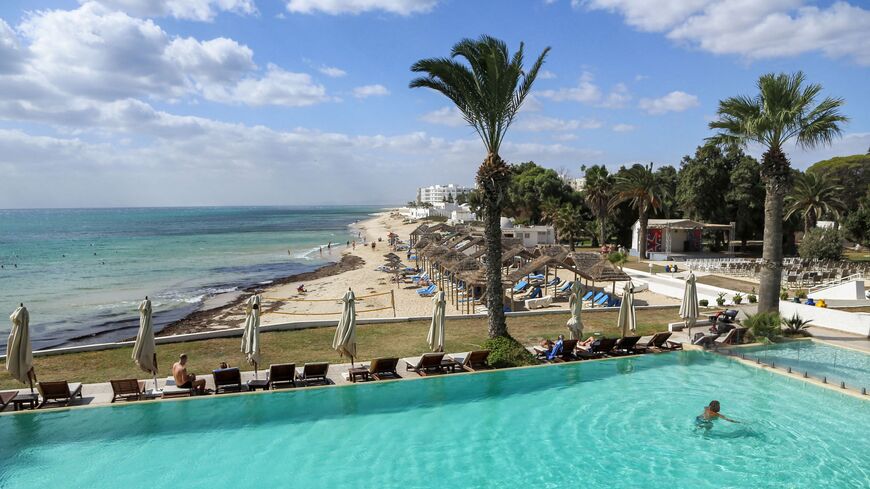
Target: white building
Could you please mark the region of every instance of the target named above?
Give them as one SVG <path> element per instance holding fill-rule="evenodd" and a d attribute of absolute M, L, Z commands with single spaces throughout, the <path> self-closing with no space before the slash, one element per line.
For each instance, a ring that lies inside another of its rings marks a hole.
<path fill-rule="evenodd" d="M 452 211 L 450 217 L 449 222 L 454 223 L 462 223 L 469 222 L 477 220 L 476 214 L 472 212 L 468 204 L 459 205 L 457 209 Z"/>
<path fill-rule="evenodd" d="M 555 244 L 555 231 L 553 227 L 545 225 L 535 226 L 528 226 L 516 225 L 509 219 L 501 218 L 502 237 L 507 238 L 512 238 L 521 239 L 524 246 L 529 247 L 533 247 L 539 245 L 546 245 Z"/>
<path fill-rule="evenodd" d="M 646 242 L 646 251 L 650 260 L 666 260 L 674 254 L 678 255 L 702 252 L 702 234 L 703 230 L 725 231 L 727 237 L 729 252 L 733 253 L 734 223 L 728 224 L 712 224 L 702 223 L 686 219 L 648 219 Z M 640 222 L 636 221 L 632 227 L 632 242 L 630 256 L 639 256 Z"/>
<path fill-rule="evenodd" d="M 585 177 L 581 177 L 577 178 L 569 179 L 568 182 L 570 186 L 574 191 L 581 192 L 583 191 L 585 187 L 586 181 Z"/>
<path fill-rule="evenodd" d="M 439 217 L 452 218 L 454 213 L 459 213 L 465 216 L 464 212 L 470 213 L 472 218 L 467 220 L 473 220 L 474 213 L 471 213 L 467 205 L 458 205 L 454 203 L 444 202 L 431 203 L 431 207 L 406 207 L 401 209 L 400 213 L 414 219 L 421 219 L 431 217 Z"/>
<path fill-rule="evenodd" d="M 417 191 L 417 202 L 422 203 L 429 203 L 433 204 L 451 201 L 455 202 L 459 194 L 467 193 L 473 190 L 473 187 L 465 187 L 452 184 L 446 185 L 434 185 L 426 187 L 420 187 Z"/>

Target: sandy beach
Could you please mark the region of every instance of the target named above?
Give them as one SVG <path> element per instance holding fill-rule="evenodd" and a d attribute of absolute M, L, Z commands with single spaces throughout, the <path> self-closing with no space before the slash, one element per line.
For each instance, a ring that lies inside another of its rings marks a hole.
<path fill-rule="evenodd" d="M 419 296 L 416 292 L 417 287 L 411 284 L 396 285 L 390 282 L 390 276 L 375 269 L 385 261 L 383 255 L 391 251 L 386 237 L 391 232 L 398 234 L 404 242 L 419 223 L 403 223 L 403 219 L 386 210 L 354 225 L 359 237 L 355 246 L 344 243 L 334 244 L 331 249 L 324 248 L 323 253 L 336 261 L 317 270 L 281 279 L 270 285 L 246 290 L 209 307 L 207 302 L 201 310 L 165 328 L 159 335 L 167 335 L 241 327 L 244 319 L 242 302 L 252 293 L 260 293 L 263 301 L 262 325 L 318 319 L 339 319 L 341 309 L 339 300 L 350 287 L 358 298 L 357 313 L 362 318 L 394 317 L 393 303 L 397 317 L 428 316 L 432 311 L 432 299 Z M 641 304 L 676 304 L 677 300 L 647 292 L 636 293 L 636 300 Z M 447 315 L 460 315 L 460 311 L 448 304 Z M 567 301 L 553 303 L 549 308 L 567 308 Z M 304 284 L 305 293 L 297 291 Z M 414 266 L 414 262 L 407 262 L 407 266 Z M 399 252 L 404 259 L 406 252 Z"/>

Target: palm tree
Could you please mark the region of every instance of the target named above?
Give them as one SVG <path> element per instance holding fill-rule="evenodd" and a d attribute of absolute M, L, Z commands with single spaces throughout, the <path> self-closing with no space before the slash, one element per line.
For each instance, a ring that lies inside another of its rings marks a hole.
<path fill-rule="evenodd" d="M 563 239 L 567 238 L 572 251 L 575 249 L 575 245 L 580 235 L 583 231 L 582 211 L 579 207 L 569 203 L 565 203 L 555 209 L 552 220 L 553 228 Z"/>
<path fill-rule="evenodd" d="M 473 127 L 484 143 L 488 154 L 477 172 L 476 183 L 483 196 L 484 235 L 486 242 L 486 288 L 490 337 L 507 336 L 507 331 L 503 309 L 503 290 L 501 278 L 501 236 L 500 219 L 511 168 L 498 155 L 507 131 L 527 96 L 550 48 L 545 48 L 527 72 L 523 67 L 523 43 L 511 57 L 504 42 L 489 36 L 483 36 L 477 40 L 463 39 L 453 46 L 450 58 L 431 58 L 419 60 L 410 68 L 414 72 L 427 74 L 410 82 L 410 88 L 424 87 L 438 91 L 450 99 L 457 107 L 468 124 Z"/>
<path fill-rule="evenodd" d="M 605 167 L 596 165 L 589 168 L 585 173 L 585 185 L 583 189 L 583 196 L 586 203 L 592 211 L 597 222 L 598 240 L 600 246 L 606 244 L 606 230 L 605 223 L 609 209 L 610 211 L 613 192 L 613 178 Z"/>
<path fill-rule="evenodd" d="M 844 102 L 841 98 L 827 97 L 817 104 L 816 100 L 822 89 L 819 84 L 805 84 L 805 76 L 801 71 L 794 74 L 764 74 L 757 82 L 759 93 L 753 97 L 739 96 L 721 100 L 717 111 L 718 119 L 708 125 L 719 133 L 709 139 L 720 144 L 737 144 L 744 147 L 750 143 L 761 144 L 766 150 L 762 157 L 761 175 L 766 191 L 764 216 L 763 263 L 760 278 L 758 313 L 778 311 L 782 269 L 782 233 L 784 197 L 791 183 L 790 163 L 784 152 L 784 145 L 793 139 L 802 149 L 810 149 L 831 143 L 835 137 L 841 134 L 841 124 L 849 120 L 839 111 Z"/>
<path fill-rule="evenodd" d="M 818 174 L 814 172 L 801 173 L 796 179 L 794 186 L 790 194 L 785 197 L 786 210 L 785 217 L 787 219 L 796 214 L 802 214 L 804 222 L 804 233 L 816 225 L 818 219 L 826 215 L 838 218 L 841 211 L 845 210 L 846 206 L 839 196 L 843 188 L 837 185 L 835 181 L 826 174 Z"/>
<path fill-rule="evenodd" d="M 654 172 L 652 162 L 648 165 L 635 164 L 630 168 L 617 174 L 615 180 L 616 197 L 611 204 L 611 208 L 625 201 L 629 201 L 632 207 L 637 210 L 639 223 L 638 250 L 640 259 L 647 259 L 646 247 L 649 212 L 661 208 L 666 191 L 658 175 Z"/>

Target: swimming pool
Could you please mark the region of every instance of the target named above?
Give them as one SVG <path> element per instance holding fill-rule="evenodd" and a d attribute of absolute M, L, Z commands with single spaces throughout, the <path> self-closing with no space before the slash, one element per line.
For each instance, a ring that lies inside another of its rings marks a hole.
<path fill-rule="evenodd" d="M 842 381 L 849 387 L 860 391 L 862 387 L 870 391 L 870 354 L 815 341 L 792 341 L 783 343 L 762 346 L 741 348 L 733 350 L 738 353 L 745 353 L 752 359 L 758 358 L 764 363 L 770 365 L 772 361 L 777 367 L 785 368 L 789 367 L 800 373 L 807 372 L 809 376 L 818 379 L 827 378 L 827 382 L 838 385 Z"/>
<path fill-rule="evenodd" d="M 703 352 L 684 352 L 614 360 L 376 384 L 5 416 L 0 417 L 0 487 L 62 485 L 92 489 L 125 487 L 244 488 L 469 488 L 642 487 L 646 488 L 795 487 L 867 488 L 870 483 L 870 403 Z M 736 425 L 720 422 L 710 431 L 695 429 L 693 419 L 713 397 L 722 402 L 723 412 L 744 422 Z"/>

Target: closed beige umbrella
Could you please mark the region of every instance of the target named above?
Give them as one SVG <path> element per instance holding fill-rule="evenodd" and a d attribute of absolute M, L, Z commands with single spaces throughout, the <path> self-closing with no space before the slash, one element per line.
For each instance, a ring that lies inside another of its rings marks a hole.
<path fill-rule="evenodd" d="M 30 385 L 31 393 L 33 392 L 33 383 L 37 380 L 33 367 L 33 359 L 32 346 L 29 331 L 29 313 L 22 303 L 10 316 L 12 327 L 7 343 L 6 367 L 12 377 L 21 382 Z"/>
<path fill-rule="evenodd" d="M 637 328 L 636 313 L 633 301 L 633 285 L 631 281 L 628 281 L 625 286 L 619 312 L 617 326 L 620 330 L 623 337 L 627 335 L 629 331 L 635 332 Z"/>
<path fill-rule="evenodd" d="M 430 347 L 433 352 L 443 352 L 445 344 L 445 322 L 446 302 L 444 290 L 435 294 L 433 300 L 434 306 L 432 319 L 428 335 L 427 341 Z"/>
<path fill-rule="evenodd" d="M 570 334 L 570 339 L 582 340 L 583 326 L 581 318 L 582 308 L 582 288 L 579 280 L 575 280 L 571 287 L 571 292 L 569 298 L 569 308 L 571 312 L 571 316 L 568 321 L 567 324 Z"/>
<path fill-rule="evenodd" d="M 348 290 L 342 299 L 343 307 L 342 315 L 336 329 L 333 344 L 333 349 L 337 351 L 341 356 L 350 356 L 352 365 L 357 352 L 356 347 L 356 337 L 355 328 L 356 324 L 355 297 L 351 289 Z"/>
<path fill-rule="evenodd" d="M 686 279 L 684 293 L 679 312 L 680 318 L 684 319 L 684 323 L 688 333 L 689 339 L 691 342 L 691 328 L 695 325 L 697 316 L 699 315 L 699 306 L 698 301 L 696 280 L 694 274 L 690 272 Z"/>
<path fill-rule="evenodd" d="M 246 319 L 242 339 L 241 350 L 245 355 L 247 361 L 254 367 L 255 373 L 255 380 L 258 376 L 258 366 L 260 362 L 260 338 L 259 334 L 260 318 L 260 295 L 252 295 L 246 302 Z"/>
<path fill-rule="evenodd" d="M 152 374 L 154 381 L 154 391 L 158 391 L 157 380 L 158 366 L 157 362 L 155 340 L 152 324 L 152 304 L 146 295 L 146 299 L 142 301 L 138 307 L 140 318 L 140 324 L 133 350 L 132 358 L 138 367 L 145 372 Z"/>

